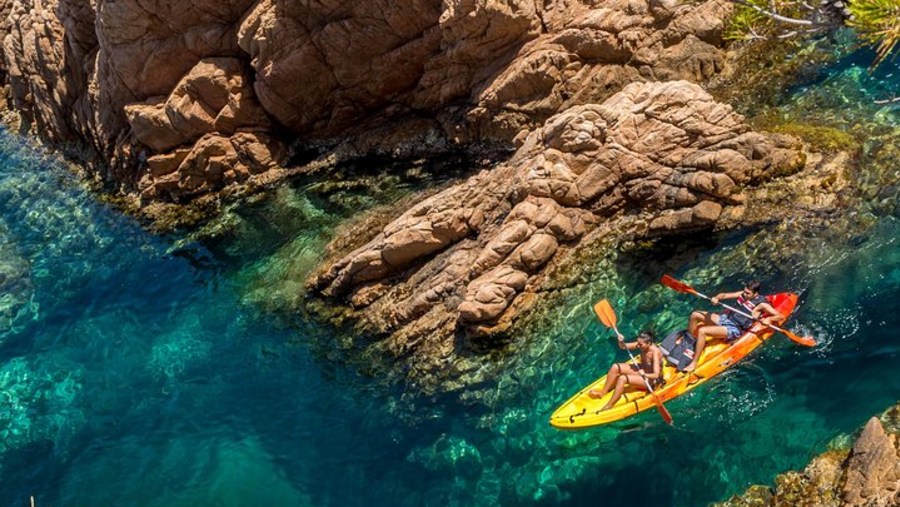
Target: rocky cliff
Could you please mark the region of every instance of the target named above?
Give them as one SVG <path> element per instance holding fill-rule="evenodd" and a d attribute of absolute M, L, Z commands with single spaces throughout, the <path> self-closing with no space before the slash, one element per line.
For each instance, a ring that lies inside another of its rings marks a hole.
<path fill-rule="evenodd" d="M 279 177 L 288 145 L 343 146 L 350 154 L 427 152 L 491 141 L 518 142 L 550 116 L 574 105 L 599 102 L 633 81 L 709 78 L 724 64 L 719 46 L 723 18 L 730 10 L 726 1 L 681 4 L 666 0 L 569 0 L 542 3 L 529 0 L 414 0 L 368 2 L 252 0 L 166 2 L 153 1 L 6 0 L 0 4 L 0 33 L 4 42 L 0 69 L 7 106 L 20 114 L 24 125 L 58 146 L 84 146 L 94 153 L 83 158 L 120 191 L 140 196 L 142 205 L 155 201 L 183 202 L 232 185 Z"/>

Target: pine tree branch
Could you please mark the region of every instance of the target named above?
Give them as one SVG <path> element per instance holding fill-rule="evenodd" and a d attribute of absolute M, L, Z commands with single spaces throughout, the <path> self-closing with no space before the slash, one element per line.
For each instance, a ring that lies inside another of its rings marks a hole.
<path fill-rule="evenodd" d="M 755 10 L 761 14 L 779 22 L 804 26 L 814 26 L 818 24 L 813 21 L 804 19 L 798 19 L 785 16 L 776 13 L 762 8 L 751 3 L 745 0 L 728 0 L 731 2 Z"/>

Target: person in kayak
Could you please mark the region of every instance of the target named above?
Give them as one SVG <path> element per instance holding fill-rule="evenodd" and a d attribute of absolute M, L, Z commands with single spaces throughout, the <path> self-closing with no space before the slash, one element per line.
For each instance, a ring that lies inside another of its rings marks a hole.
<path fill-rule="evenodd" d="M 754 324 L 754 320 L 726 309 L 720 313 L 714 313 L 703 311 L 694 311 L 690 316 L 688 332 L 697 339 L 693 361 L 683 371 L 693 371 L 705 347 L 706 341 L 711 338 L 724 340 L 729 343 L 735 340 Z M 730 299 L 737 299 L 738 308 L 768 324 L 774 324 L 783 320 L 783 316 L 760 294 L 761 286 L 759 281 L 754 280 L 747 283 L 742 291 L 721 293 L 710 299 L 717 306 L 721 300 Z"/>
<path fill-rule="evenodd" d="M 629 362 L 613 364 L 608 371 L 605 384 L 601 390 L 591 389 L 587 395 L 594 399 L 599 399 L 605 396 L 614 387 L 614 394 L 601 410 L 606 410 L 614 406 L 623 393 L 626 386 L 630 385 L 642 390 L 647 390 L 643 376 L 654 389 L 663 383 L 662 373 L 663 367 L 662 353 L 658 346 L 654 344 L 655 337 L 652 331 L 644 330 L 637 337 L 635 342 L 625 343 L 623 335 L 618 334 L 618 345 L 620 349 L 640 350 L 640 363 L 636 365 Z"/>

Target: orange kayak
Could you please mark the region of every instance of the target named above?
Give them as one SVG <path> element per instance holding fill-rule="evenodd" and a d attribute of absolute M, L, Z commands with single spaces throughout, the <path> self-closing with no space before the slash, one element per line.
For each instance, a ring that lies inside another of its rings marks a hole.
<path fill-rule="evenodd" d="M 708 342 L 698 362 L 697 368 L 692 373 L 678 372 L 673 365 L 666 363 L 663 370 L 665 384 L 654 391 L 662 402 L 675 398 L 701 385 L 739 361 L 767 340 L 774 333 L 771 329 L 760 324 L 755 324 L 731 344 L 717 340 Z M 585 387 L 554 411 L 550 418 L 550 424 L 559 429 L 578 429 L 601 425 L 621 420 L 648 409 L 655 409 L 655 404 L 651 396 L 645 391 L 629 386 L 623 395 L 612 408 L 604 411 L 600 410 L 612 396 L 612 392 L 600 399 L 593 399 L 588 396 L 590 389 L 601 389 L 606 379 L 606 374 Z M 798 296 L 792 293 L 781 293 L 766 297 L 769 303 L 783 315 L 787 317 L 792 313 L 796 305 Z"/>

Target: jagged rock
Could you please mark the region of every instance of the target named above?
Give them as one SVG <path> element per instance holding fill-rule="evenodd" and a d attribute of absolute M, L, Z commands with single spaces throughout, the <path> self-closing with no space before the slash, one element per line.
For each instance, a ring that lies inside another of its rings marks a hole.
<path fill-rule="evenodd" d="M 4 2 L 3 9 L 4 17 L 0 25 L 0 32 L 3 36 L 3 54 L 4 66 L 10 86 L 10 94 L 13 108 L 20 111 L 26 121 L 35 123 L 52 142 L 74 141 L 76 137 L 69 120 L 68 108 L 74 103 L 78 89 L 77 76 L 67 64 L 63 42 L 67 28 L 55 13 L 56 1 L 47 6 L 38 3 L 33 5 L 29 2 Z"/>
<path fill-rule="evenodd" d="M 850 450 L 832 450 L 814 458 L 802 472 L 787 472 L 776 477 L 774 489 L 758 485 L 750 487 L 743 495 L 734 497 L 714 507 L 788 507 L 799 506 L 834 507 L 891 507 L 900 505 L 900 448 L 897 437 L 898 427 L 892 424 L 900 410 L 900 404 L 882 414 L 880 418 L 872 417 L 865 426 Z M 886 432 L 882 420 L 891 428 L 890 433 Z"/>
<path fill-rule="evenodd" d="M 161 198 L 178 202 L 192 196 L 217 190 L 231 183 L 246 181 L 250 177 L 278 167 L 277 161 L 283 158 L 283 146 L 263 133 L 239 132 L 229 137 L 213 133 L 204 135 L 189 149 L 181 149 L 169 154 L 158 155 L 148 159 L 148 172 L 141 181 L 142 197 L 151 200 Z"/>
<path fill-rule="evenodd" d="M 884 507 L 900 505 L 900 447 L 898 447 L 897 436 L 887 434 L 879 420 L 873 416 L 868 422 L 853 447 L 846 465 L 846 476 L 842 491 L 843 504 L 849 507 Z"/>
<path fill-rule="evenodd" d="M 514 297 L 523 290 L 528 280 L 527 274 L 508 265 L 503 265 L 495 268 L 472 281 L 467 288 L 464 302 L 459 305 L 459 318 L 464 322 L 480 322 L 497 318 L 507 308 Z"/>
<path fill-rule="evenodd" d="M 745 186 L 766 178 L 767 173 L 781 175 L 802 169 L 804 159 L 796 143 L 751 132 L 728 106 L 717 103 L 696 84 L 677 82 L 632 84 L 600 105 L 577 106 L 549 119 L 544 127 L 532 133 L 509 162 L 480 173 L 417 204 L 381 230 L 370 242 L 323 267 L 308 284 L 326 296 L 348 295 L 355 305 L 363 301 L 369 305 L 358 317 L 380 333 L 415 336 L 409 328 L 435 329 L 422 321 L 452 321 L 474 334 L 489 334 L 504 327 L 520 309 L 510 310 L 521 296 L 538 289 L 546 266 L 564 255 L 599 224 L 623 211 L 644 211 L 656 216 L 646 234 L 670 234 L 689 229 L 714 228 L 725 206 L 741 202 L 736 194 Z M 437 342 L 450 338 L 445 327 L 443 337 L 435 333 L 428 339 Z M 365 288 L 375 282 L 380 288 L 376 298 Z M 358 235 L 365 231 L 349 230 L 347 234 Z M 365 291 L 364 299 L 353 295 Z"/>
<path fill-rule="evenodd" d="M 270 121 L 256 100 L 248 77 L 240 61 L 234 58 L 211 58 L 199 61 L 167 97 L 149 99 L 145 102 L 126 105 L 125 110 L 131 128 L 138 140 L 161 153 L 147 159 L 147 172 L 141 182 L 142 197 L 148 200 L 160 198 L 179 201 L 191 196 L 217 190 L 230 183 L 246 181 L 250 176 L 278 167 L 284 152 L 281 143 L 266 133 L 270 128 Z"/>
<path fill-rule="evenodd" d="M 545 31 L 523 46 L 513 61 L 473 98 L 474 107 L 467 115 L 468 123 L 484 135 L 503 138 L 522 137 L 542 120 L 572 105 L 601 101 L 628 83 L 636 81 L 685 79 L 699 81 L 709 77 L 722 66 L 723 58 L 716 46 L 720 41 L 724 17 L 732 8 L 725 2 L 711 2 L 691 8 L 642 1 L 624 0 L 570 5 L 564 10 L 548 10 L 540 14 Z"/>
<path fill-rule="evenodd" d="M 138 140 L 160 153 L 182 145 L 192 143 L 206 134 L 214 132 L 224 135 L 230 135 L 240 129 L 268 130 L 270 126 L 267 116 L 256 101 L 252 88 L 252 81 L 246 74 L 240 61 L 235 58 L 210 58 L 199 61 L 181 80 L 167 98 L 154 97 L 142 103 L 125 105 L 125 114 Z"/>
<path fill-rule="evenodd" d="M 706 228 L 715 223 L 722 211 L 722 206 L 718 203 L 710 201 L 703 201 L 689 209 L 683 209 L 662 215 L 653 220 L 649 225 L 650 231 L 654 233 L 668 233 L 681 231 L 685 232 L 692 229 L 699 229 Z"/>
<path fill-rule="evenodd" d="M 168 2 L 129 0 L 113 2 L 87 2 L 75 0 L 11 1 L 0 26 L 3 37 L 3 57 L 9 72 L 13 105 L 34 126 L 37 133 L 53 142 L 70 142 L 80 140 L 97 151 L 101 158 L 97 165 L 114 167 L 113 175 L 126 185 L 137 180 L 135 140 L 131 135 L 124 111 L 124 105 L 169 94 L 181 78 L 205 56 L 238 56 L 240 52 L 236 40 L 236 25 L 254 0 L 215 1 L 195 0 L 174 4 Z"/>

